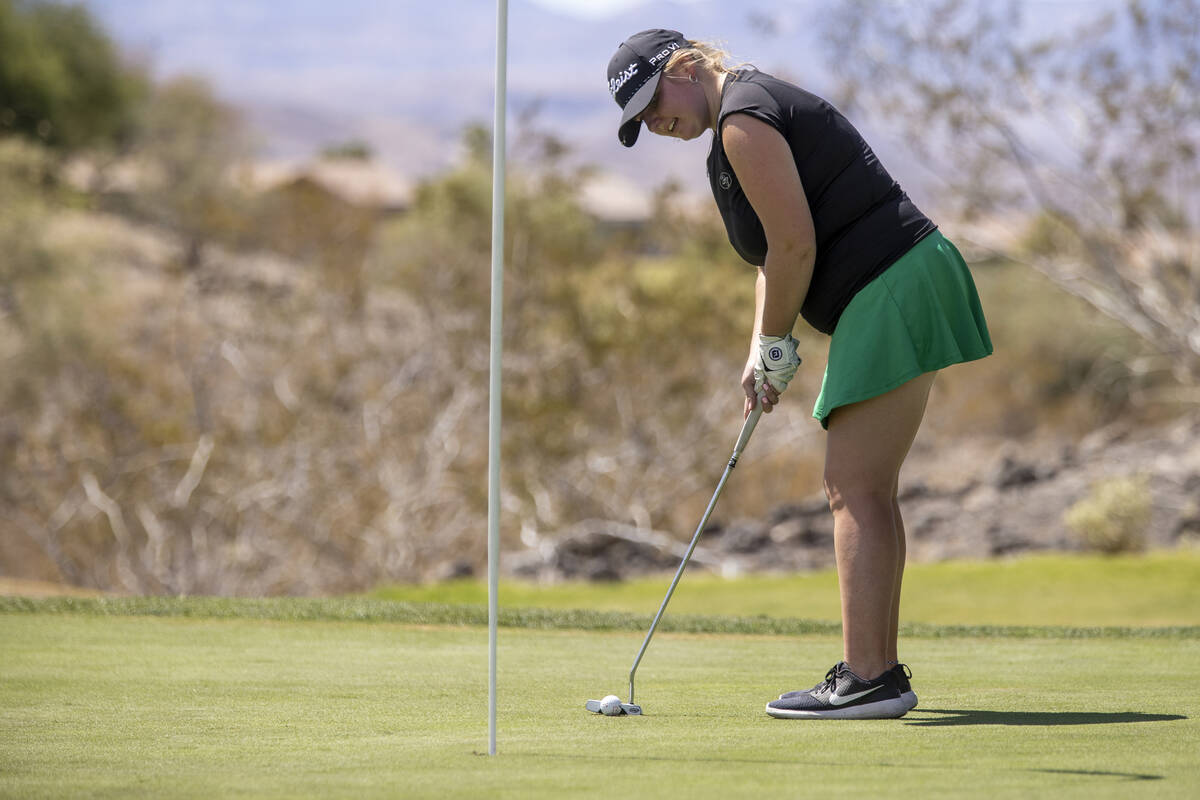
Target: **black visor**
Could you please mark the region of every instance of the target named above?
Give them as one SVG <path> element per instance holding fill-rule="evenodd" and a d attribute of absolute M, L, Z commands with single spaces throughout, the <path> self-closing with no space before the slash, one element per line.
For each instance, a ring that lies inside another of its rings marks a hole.
<path fill-rule="evenodd" d="M 640 132 L 641 123 L 635 119 L 644 111 L 654 97 L 664 67 L 672 53 L 681 48 L 689 46 L 689 42 L 677 30 L 653 29 L 636 33 L 619 46 L 608 67 L 608 80 L 610 92 L 623 111 L 617 137 L 625 147 L 632 147 Z"/>

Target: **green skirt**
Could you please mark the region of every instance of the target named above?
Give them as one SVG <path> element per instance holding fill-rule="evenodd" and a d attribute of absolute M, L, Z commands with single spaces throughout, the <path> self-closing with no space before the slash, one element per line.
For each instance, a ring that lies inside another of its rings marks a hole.
<path fill-rule="evenodd" d="M 884 394 L 918 376 L 957 363 L 980 359 L 992 353 L 993 349 L 978 294 L 969 271 L 956 247 L 938 231 L 929 234 L 854 296 L 841 315 L 832 337 L 821 391 L 812 414 L 827 429 L 829 416 L 835 408 Z"/>

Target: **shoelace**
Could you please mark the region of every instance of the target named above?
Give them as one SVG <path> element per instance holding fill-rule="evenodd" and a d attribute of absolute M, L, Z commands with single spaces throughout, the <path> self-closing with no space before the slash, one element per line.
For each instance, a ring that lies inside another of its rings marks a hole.
<path fill-rule="evenodd" d="M 835 686 L 841 665 L 841 662 L 828 670 L 824 680 L 815 690 L 812 694 L 831 692 L 835 690 Z"/>

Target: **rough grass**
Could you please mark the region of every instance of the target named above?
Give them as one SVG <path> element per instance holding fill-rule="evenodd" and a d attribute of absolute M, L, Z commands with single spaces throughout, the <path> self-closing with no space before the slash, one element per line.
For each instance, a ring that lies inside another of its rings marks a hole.
<path fill-rule="evenodd" d="M 293 598 L 248 599 L 242 598 L 38 598 L 0 597 L 0 613 L 69 614 L 106 617 L 125 616 L 207 619 L 251 619 L 268 621 L 381 622 L 415 625 L 475 626 L 488 624 L 487 608 L 482 605 L 460 605 L 348 598 L 338 599 Z M 1200 625 L 1148 627 L 1116 626 L 978 625 L 937 625 L 922 623 L 904 623 L 900 634 L 933 638 L 991 637 L 998 638 L 1149 638 L 1200 639 Z M 658 630 L 683 633 L 769 635 L 841 634 L 839 622 L 765 616 L 716 616 L 667 613 Z M 500 609 L 498 624 L 505 627 L 550 630 L 607 631 L 646 631 L 654 615 L 575 609 L 509 608 Z"/>
<path fill-rule="evenodd" d="M 508 628 L 501 632 L 499 657 L 499 756 L 487 759 L 486 631 L 480 627 L 434 627 L 392 623 L 238 618 L 245 605 L 225 604 L 219 617 L 205 600 L 194 613 L 167 617 L 99 615 L 97 606 L 19 609 L 10 602 L 0 617 L 0 797 L 577 797 L 922 796 L 1191 797 L 1200 789 L 1200 765 L 1195 758 L 1200 705 L 1193 687 L 1200 643 L 1196 638 L 909 638 L 902 656 L 913 665 L 921 705 L 901 721 L 816 723 L 772 720 L 761 709 L 778 691 L 814 683 L 840 651 L 836 636 L 659 635 L 639 671 L 638 698 L 648 713 L 644 718 L 605 718 L 583 711 L 584 700 L 611 692 L 625 695 L 625 675 L 642 634 Z"/>
<path fill-rule="evenodd" d="M 1007 560 L 909 565 L 905 573 L 903 619 L 927 625 L 1056 626 L 1084 627 L 1200 625 L 1200 550 L 1177 550 L 1137 556 L 1046 555 Z M 794 575 L 755 575 L 730 580 L 692 570 L 683 577 L 670 605 L 670 614 L 791 617 L 833 621 L 840 617 L 836 572 L 828 570 Z M 661 601 L 671 576 L 658 576 L 620 583 L 600 584 L 579 582 L 546 586 L 510 580 L 500 584 L 501 608 L 532 607 L 564 609 L 582 608 L 652 615 Z M 487 598 L 486 582 L 470 580 L 424 585 L 387 586 L 372 593 L 371 597 L 411 602 L 484 605 Z"/>

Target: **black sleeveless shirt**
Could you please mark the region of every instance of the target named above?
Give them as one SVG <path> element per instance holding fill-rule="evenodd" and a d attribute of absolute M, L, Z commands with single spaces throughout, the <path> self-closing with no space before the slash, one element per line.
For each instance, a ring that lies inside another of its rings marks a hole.
<path fill-rule="evenodd" d="M 831 335 L 844 308 L 858 291 L 937 227 L 914 205 L 849 121 L 826 101 L 791 84 L 754 69 L 743 69 L 727 76 L 707 168 L 712 190 L 733 247 L 744 260 L 759 267 L 766 263 L 767 243 L 761 222 L 746 197 L 727 158 L 720 134 L 720 125 L 729 114 L 746 113 L 775 127 L 789 144 L 809 205 L 816 234 L 816 257 L 811 283 L 800 313 L 814 329 Z"/>

